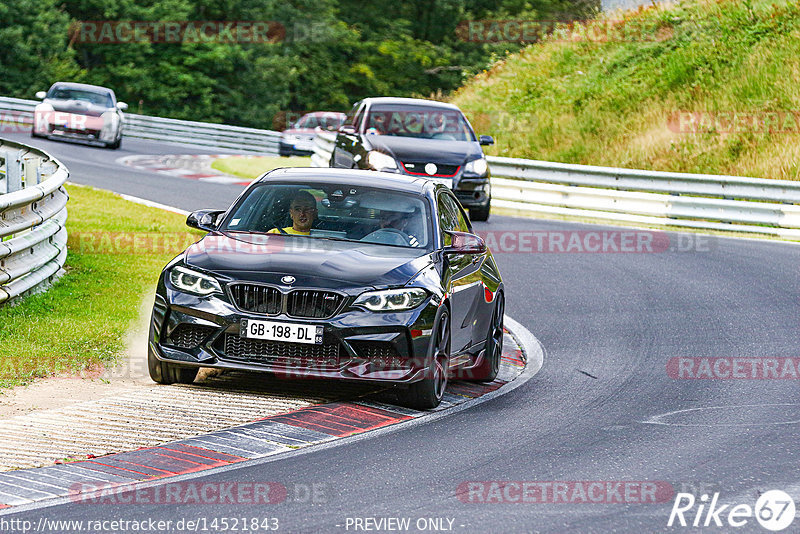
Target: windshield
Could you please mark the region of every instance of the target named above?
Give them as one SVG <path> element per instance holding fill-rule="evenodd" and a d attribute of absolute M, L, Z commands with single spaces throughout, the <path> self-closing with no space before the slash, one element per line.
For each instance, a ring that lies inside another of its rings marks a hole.
<path fill-rule="evenodd" d="M 370 110 L 367 118 L 365 134 L 370 134 L 456 141 L 475 141 L 475 136 L 462 114 L 456 110 L 426 106 L 404 106 L 373 105 Z"/>
<path fill-rule="evenodd" d="M 48 93 L 47 98 L 58 100 L 75 100 L 88 102 L 92 104 L 109 108 L 113 107 L 112 96 L 108 93 L 103 93 L 86 90 L 56 87 Z"/>
<path fill-rule="evenodd" d="M 224 232 L 264 233 L 315 238 L 332 239 L 403 247 L 428 249 L 432 243 L 429 210 L 423 198 L 417 195 L 378 188 L 329 183 L 299 185 L 295 184 L 265 183 L 252 188 L 239 202 L 220 230 Z"/>
<path fill-rule="evenodd" d="M 294 128 L 301 129 L 313 129 L 317 127 L 328 130 L 335 130 L 343 123 L 344 115 L 340 113 L 321 113 L 319 114 L 307 114 L 295 123 Z"/>

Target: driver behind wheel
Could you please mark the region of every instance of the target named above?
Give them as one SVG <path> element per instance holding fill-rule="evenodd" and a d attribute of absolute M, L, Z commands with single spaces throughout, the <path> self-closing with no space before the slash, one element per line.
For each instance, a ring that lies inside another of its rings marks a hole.
<path fill-rule="evenodd" d="M 279 233 L 284 234 L 309 236 L 311 228 L 317 216 L 317 206 L 315 197 L 310 192 L 303 190 L 299 190 L 291 200 L 289 213 L 292 220 L 292 226 L 281 228 L 273 228 L 267 233 Z"/>

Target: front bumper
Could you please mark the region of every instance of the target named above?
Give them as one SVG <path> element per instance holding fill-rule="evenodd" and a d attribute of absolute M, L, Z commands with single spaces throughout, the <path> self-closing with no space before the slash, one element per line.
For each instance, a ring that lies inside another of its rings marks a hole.
<path fill-rule="evenodd" d="M 491 195 L 490 181 L 487 176 L 486 178 L 462 178 L 453 189 L 453 192 L 461 204 L 466 208 L 478 208 L 485 207 L 489 204 Z"/>
<path fill-rule="evenodd" d="M 453 192 L 464 208 L 486 208 L 490 203 L 491 194 L 490 177 L 488 173 L 484 176 L 466 175 L 463 174 L 462 165 L 455 176 L 444 175 L 444 176 L 437 175 L 429 176 L 421 173 L 409 172 L 405 164 L 401 164 L 399 169 L 395 172 L 409 176 L 420 177 L 435 180 L 447 181 L 446 185 L 451 188 Z M 452 185 L 448 182 L 452 181 Z"/>
<path fill-rule="evenodd" d="M 313 147 L 307 145 L 309 143 L 298 143 L 297 145 L 291 142 L 283 140 L 279 140 L 279 155 L 284 156 L 309 156 L 313 154 Z"/>
<path fill-rule="evenodd" d="M 101 117 L 81 115 L 72 113 L 36 110 L 34 114 L 33 134 L 45 137 L 71 139 L 106 144 L 114 142 L 119 136 L 121 127 L 119 119 L 112 117 L 108 122 Z"/>
<path fill-rule="evenodd" d="M 290 378 L 318 378 L 397 383 L 410 383 L 424 379 L 429 368 L 428 348 L 437 307 L 431 298 L 414 310 L 396 313 L 375 313 L 348 307 L 353 297 L 348 298 L 338 313 L 330 319 L 299 319 L 284 315 L 270 316 L 244 312 L 238 309 L 223 296 L 197 297 L 169 289 L 161 281 L 153 309 L 149 348 L 152 358 L 179 365 L 247 371 L 269 372 Z M 258 340 L 241 337 L 240 326 L 243 319 L 319 325 L 323 326 L 323 343 L 319 345 Z"/>

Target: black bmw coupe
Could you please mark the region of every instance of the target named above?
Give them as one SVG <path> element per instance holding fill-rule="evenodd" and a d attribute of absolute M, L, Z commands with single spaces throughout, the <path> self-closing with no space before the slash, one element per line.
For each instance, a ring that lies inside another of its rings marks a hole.
<path fill-rule="evenodd" d="M 189 215 L 186 224 L 209 232 L 168 264 L 159 278 L 150 329 L 148 362 L 150 375 L 158 383 L 192 383 L 200 367 L 269 372 L 289 376 L 369 381 L 396 385 L 403 404 L 423 410 L 439 405 L 449 378 L 490 382 L 498 373 L 503 339 L 504 288 L 497 265 L 482 239 L 473 233 L 470 222 L 449 187 L 426 179 L 360 170 L 294 168 L 271 171 L 250 185 L 227 211 L 200 210 Z"/>
<path fill-rule="evenodd" d="M 470 214 L 473 220 L 486 222 L 490 213 L 491 193 L 489 168 L 481 146 L 494 144 L 493 137 L 486 135 L 477 136 L 461 111 L 452 104 L 420 99 L 379 97 L 364 99 L 354 105 L 338 132 L 329 165 L 336 168 L 358 168 L 426 177 L 447 185 Z"/>

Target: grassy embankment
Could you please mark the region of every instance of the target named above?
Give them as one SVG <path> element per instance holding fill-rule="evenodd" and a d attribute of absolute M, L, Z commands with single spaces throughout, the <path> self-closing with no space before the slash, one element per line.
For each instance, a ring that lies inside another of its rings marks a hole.
<path fill-rule="evenodd" d="M 709 173 L 800 180 L 800 7 L 795 2 L 754 0 L 690 1 L 666 7 L 653 7 L 624 15 L 608 15 L 618 21 L 607 42 L 567 41 L 556 36 L 500 61 L 459 90 L 451 99 L 467 113 L 478 132 L 494 135 L 498 143 L 487 152 L 496 155 L 575 163 L 686 172 Z M 694 115 L 684 113 L 682 123 L 677 112 L 708 112 Z"/>
<path fill-rule="evenodd" d="M 69 201 L 67 274 L 47 292 L 29 297 L 16 306 L 0 306 L 0 388 L 22 384 L 36 377 L 44 377 L 114 364 L 124 347 L 125 333 L 139 313 L 142 296 L 150 293 L 163 266 L 181 250 L 202 234 L 188 230 L 183 216 L 128 202 L 111 193 L 78 186 L 68 186 Z"/>

